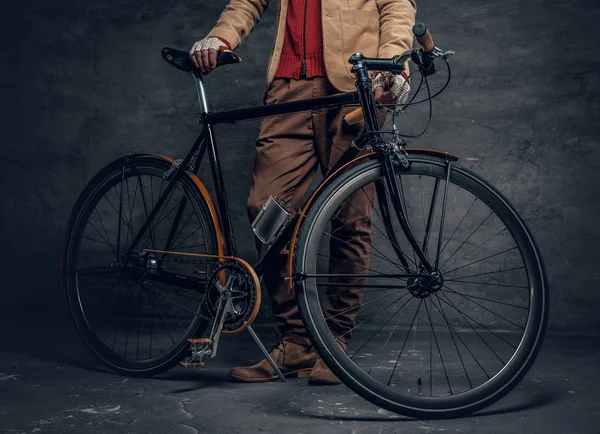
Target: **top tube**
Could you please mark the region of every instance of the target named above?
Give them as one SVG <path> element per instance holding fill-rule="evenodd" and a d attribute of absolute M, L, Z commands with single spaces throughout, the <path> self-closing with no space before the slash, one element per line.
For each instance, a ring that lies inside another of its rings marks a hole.
<path fill-rule="evenodd" d="M 277 104 L 266 105 L 213 113 L 210 112 L 202 75 L 192 74 L 195 80 L 199 103 L 203 121 L 210 124 L 227 123 L 233 123 L 238 121 L 254 119 L 325 108 L 334 108 L 349 105 L 358 105 L 360 101 L 359 92 L 342 93 L 330 96 Z M 360 68 L 366 70 L 391 71 L 402 70 L 405 62 L 410 59 L 412 50 L 391 58 L 366 58 L 360 53 L 356 53 L 350 57 L 349 62 L 354 65 L 353 69 Z"/>

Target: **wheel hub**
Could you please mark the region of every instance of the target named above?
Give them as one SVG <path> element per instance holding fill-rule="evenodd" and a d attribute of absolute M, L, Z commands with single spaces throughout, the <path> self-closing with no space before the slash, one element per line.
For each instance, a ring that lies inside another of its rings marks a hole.
<path fill-rule="evenodd" d="M 142 284 L 147 283 L 146 276 L 157 274 L 161 267 L 158 261 L 154 255 L 143 252 L 134 251 L 130 255 L 119 257 L 115 257 L 111 263 L 111 267 L 118 269 L 123 277 L 129 280 Z"/>
<path fill-rule="evenodd" d="M 429 297 L 430 295 L 439 291 L 442 287 L 444 282 L 442 274 L 439 270 L 434 270 L 422 277 L 409 279 L 408 284 L 410 293 L 415 297 L 422 299 Z M 422 270 L 423 273 L 428 273 L 424 270 Z"/>

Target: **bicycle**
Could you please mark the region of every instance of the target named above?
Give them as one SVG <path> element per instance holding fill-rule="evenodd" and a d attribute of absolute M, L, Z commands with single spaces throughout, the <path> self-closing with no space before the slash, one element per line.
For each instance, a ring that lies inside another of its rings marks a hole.
<path fill-rule="evenodd" d="M 548 317 L 548 286 L 540 253 L 525 223 L 503 195 L 472 171 L 456 164 L 458 157 L 445 152 L 408 148 L 394 127 L 394 139 L 385 141 L 376 112 L 369 71 L 400 72 L 408 58 L 414 61 L 425 78 L 435 72 L 435 60 L 442 59 L 447 64 L 451 53 L 436 48 L 426 27 L 418 22 L 412 30 L 421 46 L 390 59 L 368 58 L 357 52 L 350 59 L 358 90 L 321 98 L 213 113 L 209 110 L 203 75 L 194 69 L 186 52 L 164 47 L 164 60 L 194 77 L 200 105 L 202 132 L 183 160 L 150 153 L 130 154 L 107 165 L 88 183 L 75 204 L 67 226 L 60 266 L 73 318 L 83 341 L 104 364 L 124 375 L 154 376 L 176 365 L 201 366 L 205 357 L 216 357 L 220 334 L 249 330 L 276 371 L 283 377 L 250 327 L 259 310 L 261 290 L 259 277 L 274 255 L 289 248 L 288 278 L 291 290 L 295 290 L 305 325 L 317 350 L 334 373 L 355 392 L 383 409 L 419 418 L 439 418 L 461 416 L 482 409 L 504 396 L 521 380 L 531 366 L 541 346 Z M 365 123 L 361 133 L 292 219 L 280 200 L 270 197 L 252 226 L 266 248 L 254 266 L 238 257 L 213 128 L 217 124 L 345 105 L 361 105 L 349 118 L 363 117 Z M 372 230 L 356 236 L 367 243 L 360 247 L 330 233 L 340 208 L 369 187 L 370 216 L 364 216 Z M 357 296 L 360 304 L 349 309 L 359 311 L 348 348 L 343 348 L 329 327 L 322 300 L 336 300 L 342 290 Z M 359 274 L 328 273 L 330 263 L 344 259 L 328 255 L 335 243 L 363 249 L 370 257 Z M 197 173 L 206 152 L 209 156 L 217 202 L 216 206 Z M 218 66 L 242 61 L 228 50 L 218 54 Z"/>

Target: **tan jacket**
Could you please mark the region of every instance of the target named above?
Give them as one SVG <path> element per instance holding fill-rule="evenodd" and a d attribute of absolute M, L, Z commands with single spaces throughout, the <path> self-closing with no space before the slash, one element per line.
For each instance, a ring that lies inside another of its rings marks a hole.
<path fill-rule="evenodd" d="M 416 5 L 414 0 L 322 0 L 321 6 L 323 31 L 324 59 L 328 80 L 341 92 L 355 91 L 354 76 L 350 71 L 351 66 L 347 61 L 354 52 L 361 52 L 368 57 L 392 57 L 411 48 L 413 39 L 412 28 L 415 21 Z M 228 41 L 234 50 L 247 37 L 269 4 L 270 0 L 231 0 L 207 37 L 218 36 Z M 288 0 L 279 0 L 278 23 L 273 52 L 269 63 L 266 86 L 271 83 L 276 73 L 284 40 Z"/>

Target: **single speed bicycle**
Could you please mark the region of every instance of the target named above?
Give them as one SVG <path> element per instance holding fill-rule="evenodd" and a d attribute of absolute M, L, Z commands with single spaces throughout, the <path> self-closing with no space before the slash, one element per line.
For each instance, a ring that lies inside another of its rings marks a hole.
<path fill-rule="evenodd" d="M 400 72 L 406 60 L 413 60 L 424 78 L 435 72 L 436 60 L 447 64 L 450 53 L 437 48 L 424 24 L 418 22 L 412 30 L 421 46 L 390 59 L 370 58 L 356 52 L 349 60 L 356 79 L 356 91 L 314 99 L 220 112 L 210 112 L 203 75 L 194 69 L 187 52 L 164 47 L 163 59 L 194 77 L 200 105 L 202 132 L 185 157 L 177 160 L 153 153 L 130 154 L 109 164 L 88 183 L 73 208 L 66 230 L 61 268 L 74 321 L 85 343 L 101 361 L 120 374 L 142 376 L 158 375 L 176 365 L 197 366 L 216 356 L 220 335 L 248 329 L 259 344 L 251 326 L 261 302 L 260 276 L 282 249 L 289 249 L 287 281 L 296 294 L 303 320 L 317 351 L 336 375 L 356 393 L 384 409 L 418 418 L 458 417 L 481 409 L 503 397 L 521 380 L 531 366 L 541 346 L 548 316 L 548 289 L 542 257 L 522 218 L 499 191 L 469 169 L 456 165 L 457 157 L 445 152 L 407 147 L 394 125 L 393 139 L 386 139 L 379 122 L 369 71 Z M 270 197 L 252 226 L 265 247 L 258 261 L 252 265 L 238 257 L 213 128 L 215 124 L 335 107 L 354 104 L 364 123 L 361 133 L 296 214 L 292 218 L 279 199 Z M 332 253 L 345 249 L 361 250 L 369 259 L 357 273 L 330 273 L 331 264 L 345 261 Z M 370 209 L 361 219 L 371 228 L 359 234 L 346 224 L 343 214 L 358 196 L 369 199 Z M 346 337 L 352 336 L 346 349 L 328 327 L 332 317 L 351 311 L 358 314 Z M 209 159 L 216 196 L 216 204 L 197 174 L 205 153 Z M 218 66 L 242 61 L 233 52 L 223 51 L 218 54 Z M 343 306 L 343 295 L 351 294 L 358 302 L 351 306 Z M 261 343 L 260 347 L 276 371 L 282 375 Z M 338 306 L 334 315 L 323 306 Z"/>

